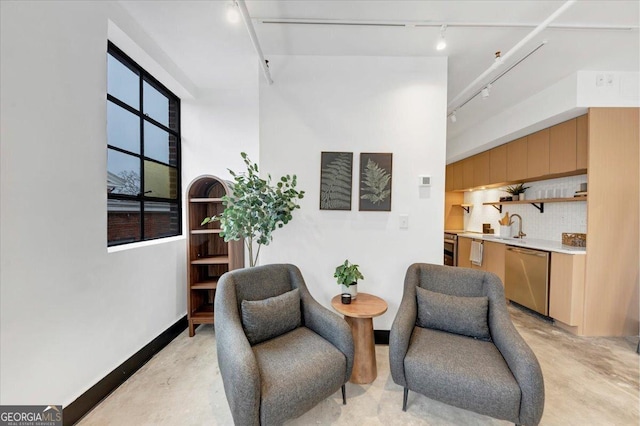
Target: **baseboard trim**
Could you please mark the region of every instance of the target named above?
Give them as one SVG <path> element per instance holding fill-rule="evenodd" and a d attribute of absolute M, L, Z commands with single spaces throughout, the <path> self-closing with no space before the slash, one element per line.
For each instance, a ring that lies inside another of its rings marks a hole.
<path fill-rule="evenodd" d="M 389 343 L 389 337 L 390 331 L 388 330 L 374 330 L 374 338 L 375 344 L 386 345 L 390 344 Z"/>
<path fill-rule="evenodd" d="M 166 346 L 189 326 L 186 315 L 175 323 L 115 369 L 93 386 L 81 395 L 69 405 L 63 408 L 63 425 L 73 425 L 130 377 L 155 355 Z"/>

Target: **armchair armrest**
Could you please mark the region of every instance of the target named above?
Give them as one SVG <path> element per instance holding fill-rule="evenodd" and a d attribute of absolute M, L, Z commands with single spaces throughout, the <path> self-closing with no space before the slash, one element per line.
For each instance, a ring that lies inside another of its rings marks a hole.
<path fill-rule="evenodd" d="M 223 276 L 218 285 L 215 301 L 215 310 L 216 320 L 214 324 L 218 362 L 220 373 L 223 379 L 225 393 L 230 406 L 235 425 L 258 425 L 261 394 L 260 374 L 257 361 L 243 330 L 238 309 L 233 280 Z"/>
<path fill-rule="evenodd" d="M 316 301 L 310 293 L 298 268 L 289 264 L 289 270 L 290 278 L 294 286 L 300 290 L 300 295 L 302 303 L 303 320 L 306 327 L 310 329 L 331 343 L 345 355 L 346 361 L 345 383 L 351 376 L 354 360 L 354 348 L 353 337 L 349 326 L 346 321 L 337 314 L 326 308 Z"/>
<path fill-rule="evenodd" d="M 506 309 L 506 302 L 503 309 L 495 309 L 491 315 L 490 328 L 493 342 L 501 353 L 520 387 L 522 395 L 520 409 L 520 424 L 537 425 L 541 419 L 544 407 L 544 383 L 541 368 L 535 355 L 515 328 Z"/>
<path fill-rule="evenodd" d="M 343 353 L 346 357 L 347 365 L 345 376 L 345 382 L 349 380 L 352 372 L 354 357 L 354 346 L 353 337 L 349 326 L 346 321 L 337 314 L 320 305 L 317 301 L 311 298 L 311 300 L 303 300 L 304 308 L 304 320 L 307 327 L 331 343 Z"/>
<path fill-rule="evenodd" d="M 403 296 L 398 311 L 391 327 L 389 339 L 389 357 L 391 374 L 394 382 L 406 388 L 407 384 L 404 368 L 404 359 L 408 349 L 411 336 L 416 322 L 417 314 L 416 287 L 418 284 L 418 278 L 417 269 L 412 265 L 407 272 L 405 280 Z"/>

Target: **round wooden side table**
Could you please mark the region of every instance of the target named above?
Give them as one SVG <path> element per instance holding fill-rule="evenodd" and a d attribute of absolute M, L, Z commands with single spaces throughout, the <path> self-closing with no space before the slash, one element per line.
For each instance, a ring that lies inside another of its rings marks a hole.
<path fill-rule="evenodd" d="M 373 382 L 377 375 L 373 326 L 373 317 L 384 314 L 388 308 L 387 303 L 382 299 L 376 296 L 365 293 L 358 292 L 356 300 L 352 300 L 351 304 L 341 304 L 341 295 L 334 296 L 331 302 L 333 308 L 344 316 L 351 329 L 354 341 L 354 363 L 350 382 L 360 384 L 367 384 Z"/>

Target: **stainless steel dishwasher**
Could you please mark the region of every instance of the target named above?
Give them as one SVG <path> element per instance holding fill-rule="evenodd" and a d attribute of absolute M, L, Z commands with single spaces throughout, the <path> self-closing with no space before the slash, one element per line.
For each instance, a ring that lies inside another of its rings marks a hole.
<path fill-rule="evenodd" d="M 549 252 L 522 248 L 513 246 L 507 246 L 505 258 L 505 297 L 510 300 L 546 316 L 548 316 L 549 270 Z"/>

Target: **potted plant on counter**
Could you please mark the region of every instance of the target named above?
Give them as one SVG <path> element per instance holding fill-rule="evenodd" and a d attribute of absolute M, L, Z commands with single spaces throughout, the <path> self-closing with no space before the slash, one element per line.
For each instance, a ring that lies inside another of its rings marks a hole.
<path fill-rule="evenodd" d="M 337 283 L 342 286 L 342 294 L 347 293 L 351 295 L 351 299 L 355 300 L 357 297 L 357 283 L 358 279 L 364 279 L 364 277 L 359 270 L 359 265 L 354 264 L 350 264 L 348 260 L 345 260 L 344 263 L 338 266 L 335 271 L 334 276 L 337 280 Z"/>
<path fill-rule="evenodd" d="M 515 185 L 509 186 L 504 190 L 508 193 L 512 195 L 512 201 L 517 201 L 521 198 L 520 194 L 523 194 L 521 199 L 524 199 L 524 195 L 525 191 L 530 187 L 524 187 L 524 183 L 522 183 Z"/>

